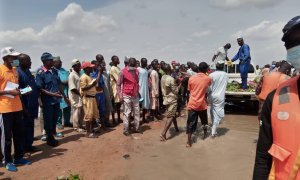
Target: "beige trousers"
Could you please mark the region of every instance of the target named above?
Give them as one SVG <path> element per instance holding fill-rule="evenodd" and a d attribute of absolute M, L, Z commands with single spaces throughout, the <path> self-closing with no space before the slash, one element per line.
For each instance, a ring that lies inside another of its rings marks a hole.
<path fill-rule="evenodd" d="M 133 114 L 134 118 L 135 130 L 139 130 L 140 116 L 139 98 L 137 95 L 137 97 L 133 97 L 125 96 L 123 97 L 124 105 L 124 116 L 123 121 L 124 127 L 124 131 L 129 131 L 129 125 L 130 115 Z"/>

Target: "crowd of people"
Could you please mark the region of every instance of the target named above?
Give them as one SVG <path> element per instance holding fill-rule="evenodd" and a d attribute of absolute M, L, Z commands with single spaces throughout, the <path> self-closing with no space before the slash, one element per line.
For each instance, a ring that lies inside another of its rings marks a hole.
<path fill-rule="evenodd" d="M 46 52 L 41 55 L 42 64 L 35 72 L 31 71 L 31 57 L 24 53 L 20 53 L 11 47 L 5 47 L 0 51 L 4 64 L 0 66 L 0 83 L 1 143 L 5 166 L 10 171 L 17 171 L 16 165 L 31 164 L 22 156 L 42 150 L 33 146 L 35 119 L 40 119 L 41 139 L 50 146 L 54 147 L 58 145 L 58 138 L 64 137 L 63 133 L 57 131 L 69 126 L 76 132 L 85 133 L 87 138 L 98 138 L 97 132 L 123 123 L 123 133 L 126 137 L 132 133 L 142 133 L 140 124 L 163 120 L 164 112 L 167 119 L 165 126 L 160 136 L 161 141 L 167 141 L 167 132 L 173 122 L 176 132 L 180 131 L 175 117 L 184 116 L 181 112 L 186 105 L 188 109 L 187 132 L 188 136 L 187 147 L 192 145 L 191 135 L 196 129 L 199 115 L 205 136 L 207 136 L 208 123 L 207 106 L 207 96 L 211 106 L 211 114 L 213 125 L 212 138 L 217 135 L 216 129 L 220 121 L 224 116 L 225 91 L 228 76 L 224 71 L 224 62 L 216 64 L 216 68 L 212 71 L 206 62 L 202 62 L 198 65 L 191 62 L 184 64 L 173 61 L 169 64 L 155 59 L 149 63 L 147 59 L 143 58 L 139 61 L 132 57 L 125 57 L 123 70 L 119 68 L 120 61 L 118 56 L 112 55 L 109 72 L 106 68 L 106 62 L 101 54 L 96 55 L 96 60 L 82 61 L 74 58 L 71 62 L 72 67 L 69 71 L 62 67 L 63 62 L 59 56 L 54 57 L 51 53 Z M 15 151 L 13 159 L 11 154 L 12 139 Z M 121 116 L 121 109 L 124 115 Z"/>
<path fill-rule="evenodd" d="M 219 48 L 213 56 L 213 66 L 209 66 L 206 62 L 181 64 L 175 61 L 168 63 L 154 59 L 149 64 L 147 59 L 143 58 L 139 61 L 132 57 L 125 57 L 123 70 L 119 66 L 120 62 L 119 57 L 115 55 L 111 57 L 109 72 L 104 57 L 100 54 L 96 55 L 96 60 L 82 61 L 74 58 L 71 62 L 72 68 L 68 71 L 62 67 L 62 59 L 58 56 L 54 57 L 51 53 L 46 52 L 41 55 L 42 66 L 34 73 L 30 72 L 32 62 L 29 55 L 17 52 L 13 47 L 6 47 L 1 50 L 1 56 L 4 62 L 0 67 L 0 118 L 1 150 L 6 169 L 10 171 L 17 171 L 16 165 L 27 165 L 32 163 L 24 158 L 24 154 L 40 151 L 37 147 L 33 146 L 35 119 L 39 117 L 41 129 L 43 133 L 42 139 L 50 146 L 54 147 L 58 145 L 58 139 L 64 136 L 56 130 L 71 126 L 77 133 L 86 133 L 86 138 L 98 138 L 97 131 L 123 123 L 123 135 L 128 136 L 132 133 L 142 133 L 141 124 L 153 121 L 159 121 L 166 115 L 165 125 L 160 135 L 160 141 L 166 141 L 169 128 L 173 124 L 176 131 L 179 131 L 176 118 L 183 115 L 181 111 L 185 106 L 188 111 L 186 127 L 187 139 L 186 147 L 192 147 L 192 135 L 196 130 L 199 116 L 205 137 L 208 136 L 208 114 L 210 114 L 212 124 L 210 137 L 214 138 L 218 135 L 217 128 L 224 116 L 225 94 L 228 76 L 224 71 L 225 64 L 230 65 L 233 61 L 238 60 L 242 80 L 241 89 L 247 89 L 247 76 L 251 59 L 249 46 L 245 44 L 243 38 L 237 38 L 240 48 L 237 54 L 230 60 L 227 56 L 227 51 L 232 47 L 229 43 Z M 285 27 L 283 40 L 288 51 L 287 61 L 282 61 L 265 66 L 260 73 L 262 77 L 256 91 L 260 104 L 259 118 L 261 127 L 258 140 L 257 153 L 254 175 L 254 179 L 264 178 L 270 173 L 273 155 L 276 168 L 273 176 L 285 178 L 290 177 L 299 178 L 299 135 L 299 113 L 299 106 L 295 106 L 299 101 L 299 82 L 298 78 L 290 78 L 292 65 L 299 71 L 299 43 L 300 15 L 291 20 Z M 286 135 L 287 131 L 280 128 L 282 126 L 290 130 L 293 134 Z M 14 144 L 14 157 L 11 152 L 12 140 Z M 211 108 L 208 113 L 208 104 Z M 121 118 L 121 109 L 124 114 Z M 285 139 L 290 139 L 291 144 Z M 292 117 L 292 121 L 286 121 Z M 292 165 L 296 158 L 296 164 Z M 291 176 L 287 175 L 291 170 Z"/>

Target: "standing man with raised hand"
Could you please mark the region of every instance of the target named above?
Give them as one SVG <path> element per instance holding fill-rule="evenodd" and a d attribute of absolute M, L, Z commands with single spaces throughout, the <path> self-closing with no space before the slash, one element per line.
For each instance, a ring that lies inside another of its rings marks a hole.
<path fill-rule="evenodd" d="M 188 111 L 187 128 L 186 132 L 188 136 L 187 144 L 186 147 L 191 147 L 192 145 L 192 134 L 196 131 L 198 120 L 198 116 L 200 117 L 202 126 L 204 133 L 204 138 L 206 137 L 207 133 L 207 127 L 208 123 L 207 110 L 206 96 L 208 89 L 212 82 L 212 79 L 208 76 L 206 74 L 209 68 L 208 64 L 202 61 L 199 65 L 199 73 L 189 78 L 188 87 L 189 92 L 190 90 L 190 95 L 188 105 Z"/>
<path fill-rule="evenodd" d="M 118 56 L 114 55 L 111 59 L 112 63 L 112 66 L 110 70 L 110 84 L 112 89 L 113 99 L 114 112 L 112 112 L 112 119 L 114 124 L 115 122 L 115 112 L 117 112 L 118 119 L 117 123 L 122 123 L 122 121 L 120 115 L 121 104 L 119 96 L 117 92 L 117 84 L 119 76 L 121 71 L 119 67 L 118 66 L 120 63 Z"/>
<path fill-rule="evenodd" d="M 242 81 L 242 88 L 243 90 L 247 89 L 247 83 L 248 73 L 251 61 L 250 51 L 250 47 L 246 44 L 244 42 L 243 38 L 241 37 L 237 39 L 237 42 L 240 47 L 238 53 L 233 57 L 231 61 L 228 61 L 229 63 L 230 64 L 238 59 L 240 60 L 239 65 L 240 73 Z"/>
<path fill-rule="evenodd" d="M 181 83 L 178 87 L 177 84 L 174 79 L 171 75 L 172 71 L 171 68 L 172 67 L 168 64 L 164 66 L 164 70 L 166 74 L 162 76 L 161 83 L 163 97 L 164 99 L 163 104 L 166 105 L 167 109 L 167 120 L 164 128 L 160 136 L 162 142 L 167 140 L 166 135 L 166 134 L 170 127 L 173 122 L 176 131 L 179 132 L 179 130 L 177 124 L 176 116 L 177 108 L 177 100 L 178 92 L 181 86 Z"/>
<path fill-rule="evenodd" d="M 66 126 L 67 127 L 72 127 L 70 121 L 71 111 L 71 107 L 63 100 L 65 99 L 61 99 L 60 106 L 59 116 L 58 118 L 57 125 L 58 129 L 62 129 Z M 54 67 L 57 71 L 60 79 L 62 88 L 63 88 L 64 93 L 68 98 L 68 80 L 69 72 L 63 68 L 62 67 L 62 62 L 59 55 L 58 57 L 54 57 Z"/>
<path fill-rule="evenodd" d="M 40 94 L 43 107 L 44 128 L 46 132 L 47 139 L 47 144 L 54 147 L 58 145 L 58 141 L 54 137 L 56 134 L 56 123 L 59 115 L 61 98 L 64 98 L 65 102 L 69 105 L 70 103 L 67 97 L 64 93 L 59 76 L 57 70 L 53 68 L 53 61 L 54 57 L 50 53 L 46 52 L 42 54 L 41 59 L 43 63 L 43 67 L 39 70 L 36 76 L 36 81 L 37 85 L 41 92 Z"/>
<path fill-rule="evenodd" d="M 16 165 L 26 165 L 31 164 L 31 162 L 23 158 L 24 150 L 23 146 L 24 138 L 24 125 L 22 117 L 22 104 L 20 98 L 20 91 L 16 88 L 18 88 L 18 75 L 15 67 L 19 66 L 19 61 L 17 56 L 21 54 L 16 51 L 11 47 L 6 47 L 1 50 L 1 56 L 4 62 L 0 67 L 0 120 L 1 142 L 1 150 L 4 157 L 4 162 L 5 168 L 9 171 L 17 171 Z M 12 142 L 12 138 L 14 142 L 14 162 L 11 154 Z"/>
<path fill-rule="evenodd" d="M 28 93 L 21 96 L 21 100 L 23 105 L 23 114 L 24 130 L 24 151 L 27 153 L 33 153 L 42 150 L 32 145 L 34 144 L 33 143 L 34 135 L 34 121 L 38 116 L 38 111 L 39 105 L 38 103 L 39 91 L 36 84 L 35 79 L 31 72 L 30 73 L 31 63 L 31 58 L 26 54 L 20 54 L 19 57 L 20 65 L 17 69 L 19 80 L 19 89 L 23 89 L 27 87 L 31 87 L 32 91 Z"/>
<path fill-rule="evenodd" d="M 139 67 L 137 68 L 139 72 L 139 93 L 141 97 L 142 98 L 143 98 L 142 106 L 143 112 L 142 117 L 142 121 L 143 123 L 147 122 L 146 119 L 146 115 L 148 108 L 149 110 L 150 104 L 149 90 L 148 79 L 148 70 L 146 69 L 148 64 L 147 65 L 147 60 L 146 58 L 142 58 L 141 61 L 141 67 Z"/>
<path fill-rule="evenodd" d="M 134 132 L 137 133 L 141 133 L 140 128 L 140 117 L 139 96 L 139 79 L 138 70 L 135 68 L 136 64 L 136 59 L 134 58 L 129 58 L 129 65 L 124 68 L 121 72 L 117 83 L 117 88 L 118 94 L 120 98 L 120 101 L 124 103 L 124 118 L 123 122 L 124 126 L 124 130 L 123 134 L 126 136 L 130 135 L 129 130 L 129 123 L 130 115 L 133 114 L 134 118 L 134 125 L 135 123 Z"/>
<path fill-rule="evenodd" d="M 79 60 L 77 59 L 73 59 L 71 63 L 72 67 L 72 70 L 69 76 L 68 84 L 69 88 L 69 95 L 71 106 L 71 118 L 73 125 L 74 131 L 81 132 L 83 132 L 83 109 L 82 98 L 80 94 L 80 76 L 81 64 Z"/>
<path fill-rule="evenodd" d="M 300 133 L 300 105 L 299 101 L 300 97 L 300 77 L 299 75 L 284 82 L 278 86 L 276 90 L 272 91 L 267 97 L 262 108 L 259 135 L 257 145 L 256 156 L 253 175 L 253 180 L 263 180 L 267 179 L 286 180 L 300 180 L 300 139 L 299 141 Z M 282 40 L 285 44 L 287 51 L 286 59 L 295 69 L 300 70 L 300 16 L 296 16 L 289 21 L 284 27 Z"/>
<path fill-rule="evenodd" d="M 225 95 L 228 78 L 228 77 L 227 73 L 223 71 L 224 69 L 225 62 L 221 61 L 216 64 L 216 71 L 210 74 L 209 77 L 211 77 L 212 81 L 212 83 L 210 87 L 209 86 L 208 98 L 210 105 L 210 113 L 212 121 L 212 125 L 211 136 L 213 138 L 217 136 L 217 128 L 221 120 L 224 118 L 225 114 L 224 110 L 225 102 Z"/>
<path fill-rule="evenodd" d="M 97 92 L 96 87 L 98 83 L 100 76 L 99 72 L 98 75 L 96 79 L 91 78 L 91 74 L 95 65 L 89 62 L 84 62 L 81 67 L 84 71 L 84 73 L 80 78 L 80 92 L 82 97 L 83 103 L 84 115 L 84 119 L 86 127 L 87 132 L 86 135 L 87 138 L 97 138 L 98 136 L 94 134 L 92 130 L 93 124 L 96 120 L 100 118 L 97 103 L 96 96 Z"/>

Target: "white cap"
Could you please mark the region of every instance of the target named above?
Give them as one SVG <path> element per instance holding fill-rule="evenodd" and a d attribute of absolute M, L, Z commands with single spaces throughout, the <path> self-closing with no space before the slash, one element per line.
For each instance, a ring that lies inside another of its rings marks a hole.
<path fill-rule="evenodd" d="M 16 51 L 15 50 L 14 48 L 10 47 L 4 47 L 6 48 L 2 48 L 1 51 L 1 58 L 8 56 L 17 56 L 21 54 L 22 53 L 20 53 Z"/>
<path fill-rule="evenodd" d="M 80 63 L 81 62 L 77 59 L 73 59 L 71 63 L 72 67 L 73 66 Z"/>

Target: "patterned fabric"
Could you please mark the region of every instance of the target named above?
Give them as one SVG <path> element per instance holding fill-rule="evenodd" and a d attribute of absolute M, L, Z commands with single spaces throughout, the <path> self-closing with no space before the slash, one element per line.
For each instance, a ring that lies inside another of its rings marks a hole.
<path fill-rule="evenodd" d="M 166 105 L 167 109 L 167 118 L 176 117 L 177 106 L 177 102 L 173 103 L 172 103 L 168 105 Z"/>

